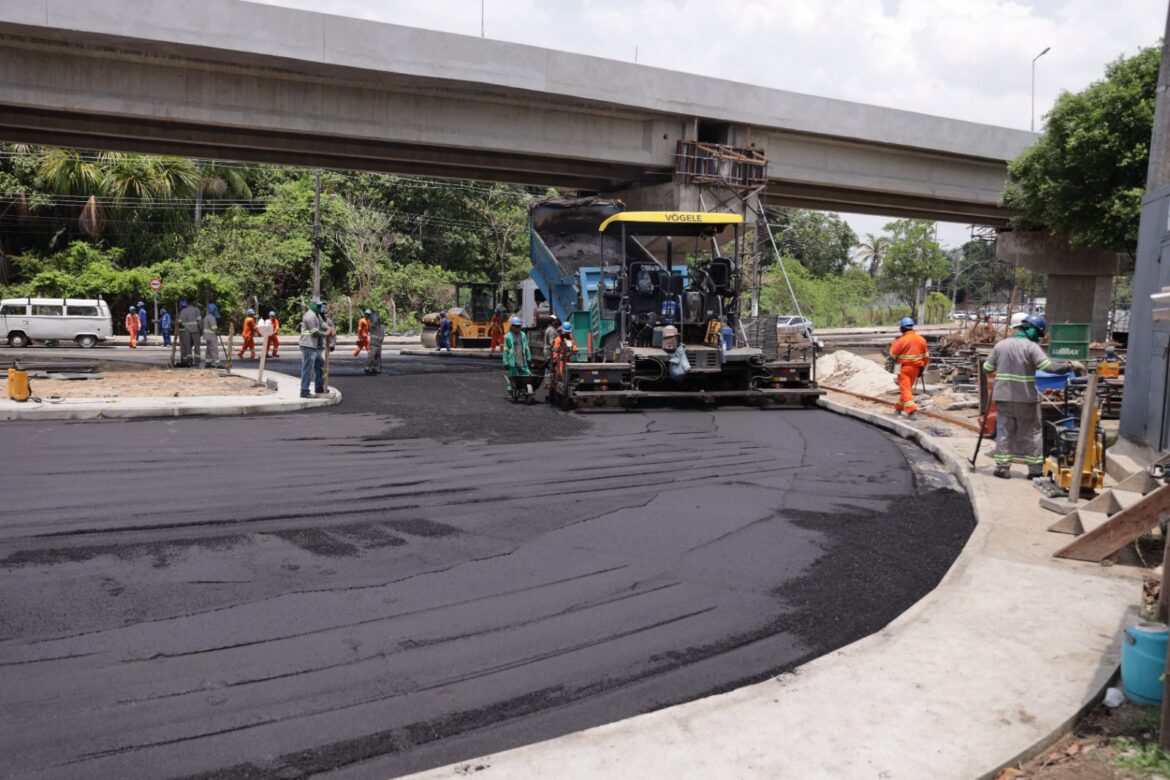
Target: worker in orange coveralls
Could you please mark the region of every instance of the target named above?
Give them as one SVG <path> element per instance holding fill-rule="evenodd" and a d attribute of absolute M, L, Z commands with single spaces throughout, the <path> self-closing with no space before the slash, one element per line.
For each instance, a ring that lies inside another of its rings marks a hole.
<path fill-rule="evenodd" d="M 125 326 L 129 334 L 129 346 L 132 348 L 137 348 L 137 338 L 140 322 L 136 309 L 132 305 L 125 320 Z"/>
<path fill-rule="evenodd" d="M 268 316 L 273 328 L 272 334 L 267 337 L 265 348 L 268 357 L 278 357 L 280 343 L 278 337 L 280 330 L 280 322 L 276 315 L 276 311 L 270 310 Z"/>
<path fill-rule="evenodd" d="M 256 359 L 254 339 L 258 332 L 254 309 L 248 309 L 246 315 L 241 333 L 243 341 L 239 352 L 238 357 L 242 359 L 245 351 L 250 351 L 250 359 Z"/>
<path fill-rule="evenodd" d="M 489 333 L 490 337 L 490 353 L 494 353 L 498 348 L 502 353 L 504 345 L 504 324 L 505 320 L 502 309 L 497 306 L 490 321 Z"/>
<path fill-rule="evenodd" d="M 363 312 L 363 317 L 358 321 L 357 340 L 355 350 L 353 356 L 358 356 L 363 348 L 369 351 L 370 341 L 369 339 L 371 310 L 365 309 Z"/>
<path fill-rule="evenodd" d="M 909 420 L 916 420 L 918 416 L 914 396 L 914 384 L 923 370 L 929 363 L 928 347 L 924 338 L 914 330 L 915 322 L 911 317 L 904 317 L 899 324 L 902 335 L 893 341 L 890 350 L 890 355 L 897 363 L 899 370 L 897 382 L 900 391 L 899 400 L 895 405 L 895 415 L 906 414 Z"/>

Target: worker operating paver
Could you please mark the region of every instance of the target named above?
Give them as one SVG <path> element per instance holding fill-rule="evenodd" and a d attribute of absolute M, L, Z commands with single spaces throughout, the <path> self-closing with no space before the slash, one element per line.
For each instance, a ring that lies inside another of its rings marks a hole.
<path fill-rule="evenodd" d="M 911 317 L 904 317 L 899 324 L 902 335 L 891 343 L 890 354 L 898 365 L 897 383 L 899 388 L 899 400 L 895 405 L 895 415 L 906 414 L 909 419 L 913 420 L 917 419 L 917 408 L 914 397 L 914 385 L 922 371 L 929 363 L 928 347 L 924 338 L 914 330 L 915 322 Z"/>
<path fill-rule="evenodd" d="M 992 398 L 996 405 L 996 446 L 993 455 L 995 462 L 994 477 L 1009 479 L 1013 456 L 1021 458 L 1027 466 L 1029 479 L 1041 476 L 1043 462 L 1041 421 L 1038 391 L 1036 385 L 1036 370 L 1043 370 L 1051 373 L 1084 372 L 1084 365 L 1078 362 L 1051 361 L 1037 342 L 1046 333 L 1046 321 L 1042 316 L 1034 314 L 1025 317 L 1013 330 L 1012 335 L 998 342 L 984 364 L 984 370 L 996 374 Z"/>

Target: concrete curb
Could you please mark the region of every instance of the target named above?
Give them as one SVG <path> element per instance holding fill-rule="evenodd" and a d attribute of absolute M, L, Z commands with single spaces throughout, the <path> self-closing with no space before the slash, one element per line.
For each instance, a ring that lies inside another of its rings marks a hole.
<path fill-rule="evenodd" d="M 331 386 L 327 395 L 305 399 L 299 396 L 300 378 L 267 370 L 264 378 L 277 384 L 276 394 L 269 396 L 235 396 L 147 397 L 116 399 L 89 399 L 57 404 L 0 400 L 0 421 L 41 420 L 87 420 L 203 416 L 236 416 L 254 414 L 285 413 L 335 405 L 343 400 L 340 391 Z M 259 369 L 233 367 L 231 374 L 255 381 Z"/>
<path fill-rule="evenodd" d="M 817 404 L 827 410 L 863 421 L 911 441 L 937 458 L 962 484 L 971 502 L 976 519 L 976 527 L 968 541 L 937 588 L 958 577 L 977 553 L 981 542 L 989 532 L 988 514 L 991 510 L 985 489 L 971 478 L 975 469 L 969 461 L 959 459 L 950 451 L 942 447 L 923 431 L 898 419 L 855 408 L 821 397 Z M 1105 689 L 1109 685 L 1107 681 L 1096 687 L 1082 706 L 1026 749 L 999 763 L 979 776 L 979 780 L 994 778 L 1001 769 L 1029 760 L 1040 753 L 1063 735 L 1089 710 L 1103 697 Z M 899 622 L 914 614 L 926 600 L 925 597 L 893 621 Z"/>

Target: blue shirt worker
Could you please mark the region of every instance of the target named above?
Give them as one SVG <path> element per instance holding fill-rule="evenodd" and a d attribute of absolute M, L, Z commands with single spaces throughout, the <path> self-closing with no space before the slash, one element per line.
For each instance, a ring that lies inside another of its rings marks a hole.
<path fill-rule="evenodd" d="M 137 301 L 137 312 L 140 325 L 138 335 L 138 340 L 139 344 L 145 344 L 147 340 L 147 335 L 148 319 L 146 309 L 143 301 Z"/>
<path fill-rule="evenodd" d="M 445 312 L 441 312 L 437 336 L 437 341 L 436 352 L 440 351 L 445 348 L 449 352 L 451 352 L 450 340 L 452 329 L 451 321 L 447 317 Z"/>
<path fill-rule="evenodd" d="M 1029 479 L 1041 476 L 1043 463 L 1041 418 L 1036 377 L 1037 370 L 1063 374 L 1072 370 L 1083 374 L 1084 366 L 1078 362 L 1052 361 L 1037 343 L 1046 333 L 1046 320 L 1038 314 L 1030 314 L 1016 326 L 1011 336 L 998 342 L 984 364 L 984 370 L 995 375 L 992 399 L 996 405 L 996 445 L 993 456 L 996 465 L 993 475 L 1003 479 L 1009 479 L 1013 457 L 1018 457 L 1027 465 Z"/>
<path fill-rule="evenodd" d="M 164 309 L 159 320 L 162 339 L 164 346 L 171 346 L 171 341 L 172 318 L 168 310 Z"/>

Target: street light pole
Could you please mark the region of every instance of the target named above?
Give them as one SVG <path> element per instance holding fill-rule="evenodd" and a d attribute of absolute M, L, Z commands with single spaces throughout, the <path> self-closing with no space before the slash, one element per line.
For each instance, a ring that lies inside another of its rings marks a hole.
<path fill-rule="evenodd" d="M 1051 47 L 1047 47 L 1032 59 L 1031 72 L 1031 103 L 1030 126 L 1031 131 L 1035 132 L 1035 67 L 1036 61 L 1050 51 Z"/>

